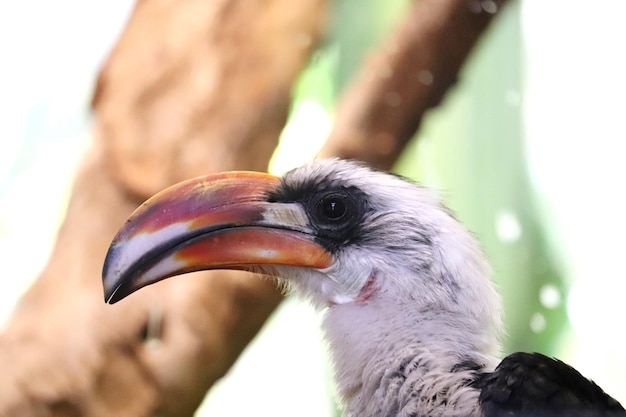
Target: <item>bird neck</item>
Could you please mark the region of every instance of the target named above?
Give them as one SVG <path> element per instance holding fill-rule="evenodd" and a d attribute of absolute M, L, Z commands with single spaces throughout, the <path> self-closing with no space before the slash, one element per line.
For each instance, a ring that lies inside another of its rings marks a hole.
<path fill-rule="evenodd" d="M 348 415 L 362 417 L 407 415 L 418 416 L 478 416 L 478 392 L 469 386 L 478 372 L 492 370 L 495 360 L 490 351 L 497 343 L 493 335 L 489 335 L 484 326 L 479 326 L 470 319 L 431 309 L 399 308 L 396 304 L 392 308 L 377 300 L 364 303 L 354 303 L 334 306 L 329 309 L 324 322 L 324 326 L 334 360 L 336 381 L 340 396 L 346 402 Z"/>

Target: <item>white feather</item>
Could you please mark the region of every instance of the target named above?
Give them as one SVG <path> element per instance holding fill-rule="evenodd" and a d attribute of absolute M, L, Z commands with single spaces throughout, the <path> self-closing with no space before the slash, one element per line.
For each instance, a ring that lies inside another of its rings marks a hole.
<path fill-rule="evenodd" d="M 477 391 L 466 385 L 474 370 L 451 371 L 465 360 L 480 365 L 487 371 L 493 368 L 499 348 L 497 339 L 501 328 L 499 299 L 489 278 L 490 270 L 476 241 L 445 208 L 436 194 L 398 177 L 345 161 L 332 159 L 315 161 L 286 175 L 284 181 L 294 186 L 316 179 L 323 183 L 359 188 L 365 194 L 372 213 L 363 220 L 362 231 L 369 238 L 357 244 L 348 245 L 337 253 L 334 265 L 324 270 L 278 267 L 278 273 L 288 278 L 298 292 L 311 300 L 315 306 L 328 308 L 323 326 L 331 348 L 339 393 L 347 405 L 345 414 L 356 417 L 405 416 L 478 416 Z M 372 296 L 360 299 L 366 285 L 373 285 Z"/>

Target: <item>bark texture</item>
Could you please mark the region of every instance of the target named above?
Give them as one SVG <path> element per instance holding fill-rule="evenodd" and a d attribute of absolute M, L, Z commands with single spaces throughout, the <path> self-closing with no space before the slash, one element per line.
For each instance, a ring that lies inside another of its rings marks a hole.
<path fill-rule="evenodd" d="M 0 416 L 192 416 L 209 387 L 224 374 L 281 299 L 273 284 L 244 273 L 229 272 L 198 273 L 152 286 L 113 306 L 104 305 L 100 277 L 103 258 L 112 237 L 131 211 L 150 195 L 179 180 L 216 171 L 238 169 L 265 170 L 287 115 L 290 87 L 322 34 L 328 6 L 327 0 L 290 0 L 185 2 L 170 0 L 139 0 L 126 29 L 101 72 L 93 102 L 95 115 L 94 142 L 77 178 L 65 220 L 47 267 L 18 305 L 0 339 Z M 501 2 L 454 0 L 420 0 L 390 38 L 367 61 L 340 103 L 334 131 L 321 154 L 362 159 L 383 168 L 389 167 L 417 128 L 424 112 L 437 103 L 454 80 L 462 62 L 492 16 L 484 6 Z"/>

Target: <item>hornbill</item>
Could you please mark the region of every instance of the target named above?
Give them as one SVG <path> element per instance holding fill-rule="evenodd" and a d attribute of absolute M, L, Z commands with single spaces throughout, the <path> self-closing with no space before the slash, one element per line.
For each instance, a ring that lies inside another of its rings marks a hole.
<path fill-rule="evenodd" d="M 626 416 L 624 408 L 594 383 L 563 362 L 537 353 L 513 353 L 497 363 L 498 337 L 501 330 L 500 303 L 489 276 L 491 271 L 477 242 L 454 217 L 433 192 L 399 176 L 375 170 L 359 163 L 335 159 L 316 160 L 279 178 L 268 174 L 248 172 L 228 172 L 189 180 L 173 186 L 152 197 L 135 211 L 113 240 L 103 267 L 105 300 L 113 304 L 144 286 L 175 275 L 203 269 L 242 269 L 276 277 L 325 312 L 323 325 L 334 363 L 337 389 L 346 406 L 346 415 L 358 417 L 401 416 Z"/>

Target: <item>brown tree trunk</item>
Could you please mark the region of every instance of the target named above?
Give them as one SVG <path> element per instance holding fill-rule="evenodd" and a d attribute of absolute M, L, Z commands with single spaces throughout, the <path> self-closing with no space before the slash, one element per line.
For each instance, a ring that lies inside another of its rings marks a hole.
<path fill-rule="evenodd" d="M 154 192 L 181 179 L 214 171 L 240 169 L 265 170 L 288 113 L 290 89 L 323 31 L 328 6 L 326 0 L 289 0 L 185 2 L 169 0 L 147 0 L 138 2 L 127 27 L 100 74 L 93 104 L 96 118 L 94 144 L 77 177 L 66 217 L 47 267 L 20 302 L 0 340 L 0 416 L 192 416 L 210 386 L 224 374 L 282 298 L 272 283 L 244 273 L 226 272 L 203 273 L 153 287 L 127 302 L 114 306 L 104 305 L 100 278 L 102 262 L 111 238 L 133 209 Z"/>
<path fill-rule="evenodd" d="M 169 0 L 139 0 L 127 27 L 101 73 L 93 100 L 96 119 L 93 145 L 76 180 L 67 214 L 48 265 L 18 306 L 0 338 L 0 416 L 191 416 L 209 387 L 224 374 L 281 299 L 271 283 L 237 271 L 203 273 L 154 285 L 115 305 L 104 305 L 100 277 L 103 258 L 111 238 L 130 212 L 148 196 L 174 182 L 213 171 L 237 169 L 265 170 L 287 115 L 290 87 L 322 34 L 328 5 L 326 0 L 289 0 L 185 2 Z M 364 159 L 381 167 L 389 167 L 414 132 L 424 111 L 437 103 L 454 79 L 461 64 L 492 15 L 480 7 L 484 2 L 461 0 L 421 0 L 384 45 L 367 61 L 339 105 L 335 128 L 322 154 Z"/>

